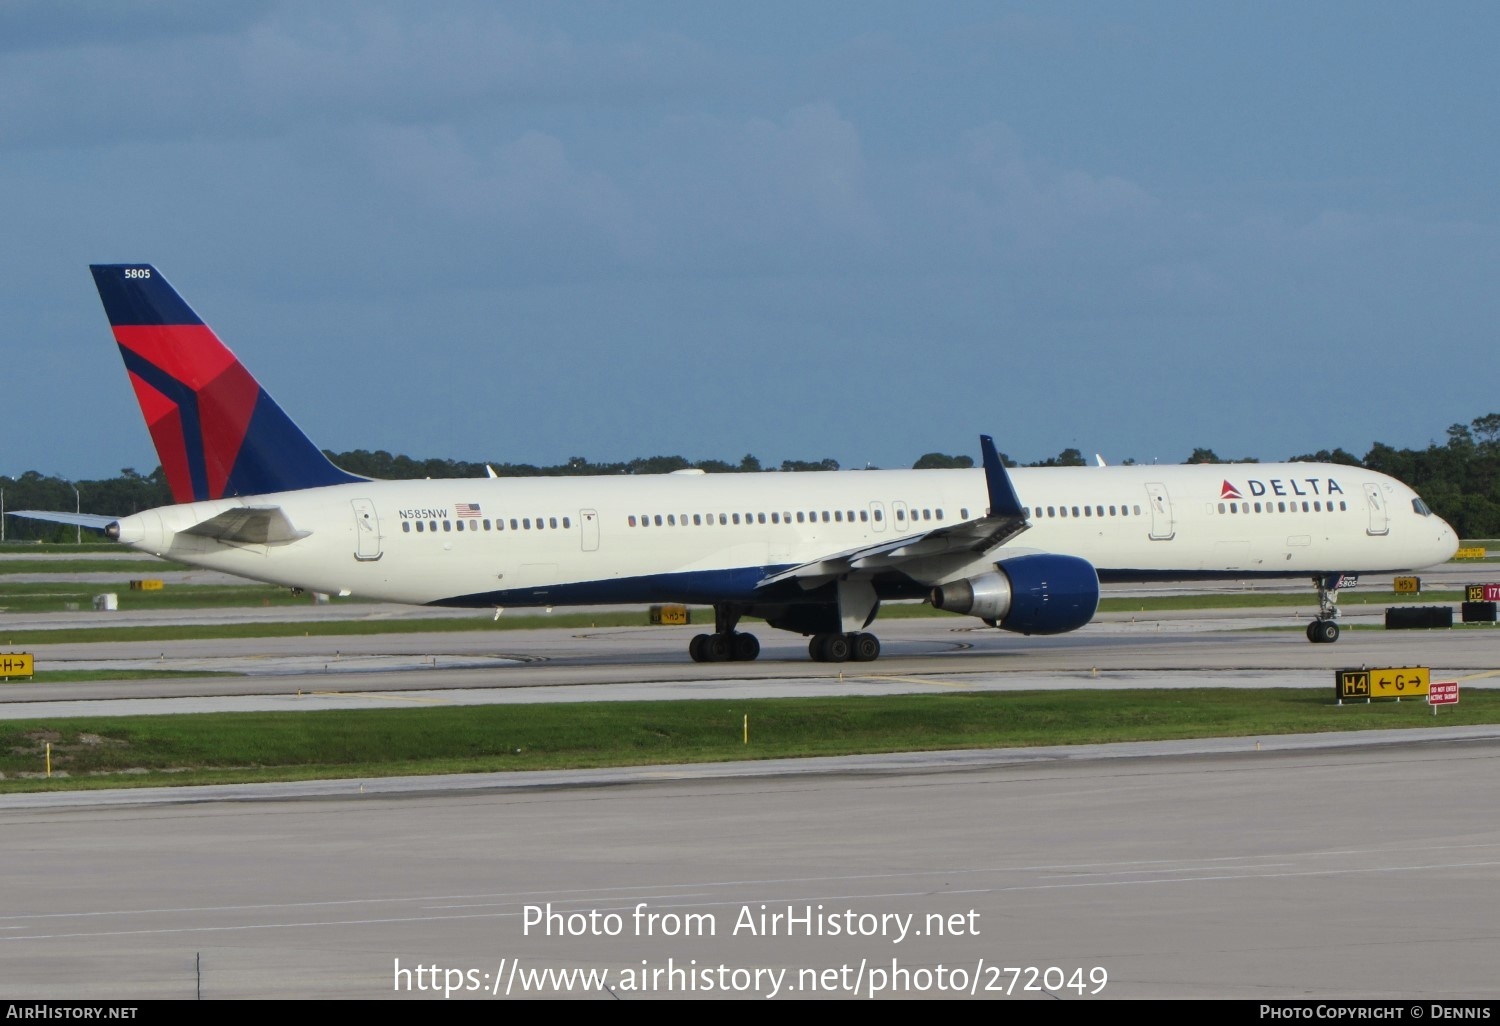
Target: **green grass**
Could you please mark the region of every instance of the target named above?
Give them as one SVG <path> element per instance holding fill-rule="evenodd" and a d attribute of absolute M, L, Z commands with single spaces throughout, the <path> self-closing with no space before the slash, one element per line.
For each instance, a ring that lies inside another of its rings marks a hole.
<path fill-rule="evenodd" d="M 1491 723 L 1500 721 L 1500 691 L 1465 691 L 1461 703 L 1434 715 L 1421 701 L 1335 706 L 1327 689 L 1210 689 L 953 693 L 904 696 L 676 702 L 618 702 L 304 712 L 76 718 L 0 723 L 0 791 L 336 778 L 683 763 L 969 748 L 995 748 Z M 52 745 L 54 778 L 43 778 L 47 742 Z M 749 744 L 742 741 L 746 715 L 749 719 Z"/>
<path fill-rule="evenodd" d="M 100 669 L 96 670 L 41 670 L 29 678 L 0 678 L 0 702 L 6 698 L 4 690 L 7 685 L 101 681 L 151 680 L 176 678 L 185 679 L 196 679 L 208 677 L 242 677 L 246 674 L 229 671 L 146 669 L 123 670 L 118 669 Z"/>
<path fill-rule="evenodd" d="M 30 613 L 68 611 L 69 607 L 91 609 L 94 595 L 112 591 L 118 596 L 119 609 L 135 611 L 178 609 L 262 607 L 312 607 L 311 597 L 293 595 L 289 589 L 265 584 L 223 585 L 172 584 L 156 591 L 130 590 L 127 581 L 115 583 L 40 582 L 22 583 L 0 583 L 0 609 L 10 613 Z"/>
<path fill-rule="evenodd" d="M 505 617 L 497 624 L 489 613 L 468 617 L 231 623 L 167 625 L 158 627 L 66 628 L 43 630 L 5 630 L 0 641 L 5 647 L 74 643 L 256 638 L 298 636 L 362 636 L 398 633 L 443 633 L 485 631 L 500 629 L 579 628 L 647 625 L 645 612 L 574 613 Z"/>
<path fill-rule="evenodd" d="M 0 559 L 0 576 L 11 575 L 67 574 L 84 573 L 120 573 L 125 576 L 121 583 L 125 584 L 130 578 L 150 578 L 159 576 L 163 572 L 192 570 L 190 566 L 161 560 L 126 558 L 105 558 L 81 559 L 9 560 Z"/>

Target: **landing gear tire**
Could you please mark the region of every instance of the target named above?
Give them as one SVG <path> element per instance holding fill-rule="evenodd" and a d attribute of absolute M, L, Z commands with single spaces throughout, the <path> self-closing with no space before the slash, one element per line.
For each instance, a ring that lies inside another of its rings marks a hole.
<path fill-rule="evenodd" d="M 730 643 L 731 658 L 735 661 L 751 661 L 757 658 L 760 652 L 760 644 L 755 635 L 747 633 L 735 633 Z"/>
<path fill-rule="evenodd" d="M 761 651 L 758 639 L 753 634 L 743 633 L 735 633 L 727 636 L 717 632 L 713 634 L 699 634 L 692 639 L 689 646 L 689 654 L 694 662 L 750 661 L 756 659 Z"/>
<path fill-rule="evenodd" d="M 1340 628 L 1337 622 L 1332 620 L 1317 620 L 1308 625 L 1307 636 L 1312 643 L 1335 643 L 1340 637 Z"/>
<path fill-rule="evenodd" d="M 848 636 L 841 634 L 828 635 L 824 647 L 826 662 L 844 662 L 849 659 L 851 647 Z"/>
<path fill-rule="evenodd" d="M 815 662 L 845 662 L 850 658 L 851 648 L 849 637 L 843 634 L 820 634 L 813 637 L 809 644 L 809 654 Z"/>
<path fill-rule="evenodd" d="M 851 660 L 858 662 L 867 662 L 877 660 L 881 651 L 879 639 L 871 633 L 857 633 L 851 636 Z"/>

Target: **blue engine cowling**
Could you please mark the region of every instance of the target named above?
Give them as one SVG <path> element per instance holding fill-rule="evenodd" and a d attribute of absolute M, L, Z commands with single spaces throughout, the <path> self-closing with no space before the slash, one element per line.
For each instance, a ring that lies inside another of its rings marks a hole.
<path fill-rule="evenodd" d="M 1095 568 L 1082 558 L 1060 554 L 1040 553 L 1014 556 L 996 563 L 997 572 L 934 587 L 929 595 L 933 607 L 979 617 L 992 626 L 1026 635 L 1066 633 L 1086 625 L 1096 613 L 1100 592 Z"/>

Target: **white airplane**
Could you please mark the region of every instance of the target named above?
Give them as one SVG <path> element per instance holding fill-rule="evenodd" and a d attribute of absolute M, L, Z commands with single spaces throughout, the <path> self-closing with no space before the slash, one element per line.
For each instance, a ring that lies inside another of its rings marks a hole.
<path fill-rule="evenodd" d="M 808 637 L 814 661 L 877 659 L 880 641 L 867 631 L 883 600 L 913 598 L 1022 634 L 1056 634 L 1083 628 L 1096 612 L 1101 580 L 1311 578 L 1319 591 L 1320 615 L 1307 627 L 1309 641 L 1332 642 L 1339 636 L 1337 592 L 1354 574 L 1414 570 L 1448 560 L 1457 549 L 1457 534 L 1400 480 L 1356 467 L 1298 463 L 1005 469 L 989 436 L 981 436 L 983 469 L 722 474 L 377 481 L 342 472 L 323 455 L 153 267 L 141 263 L 90 268 L 177 504 L 119 518 L 38 511 L 12 514 L 96 528 L 126 545 L 167 559 L 290 587 L 401 603 L 484 608 L 620 603 L 708 603 L 715 610 L 715 631 L 692 639 L 694 661 L 754 660 L 760 641 L 736 628 L 745 615 Z"/>

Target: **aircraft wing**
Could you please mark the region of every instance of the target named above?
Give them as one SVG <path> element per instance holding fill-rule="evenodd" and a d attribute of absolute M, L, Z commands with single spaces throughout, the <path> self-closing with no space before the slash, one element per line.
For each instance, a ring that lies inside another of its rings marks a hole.
<path fill-rule="evenodd" d="M 25 518 L 79 526 L 101 531 L 120 518 L 113 516 L 64 512 L 26 510 L 8 511 L 8 515 Z"/>
<path fill-rule="evenodd" d="M 179 533 L 201 536 L 228 543 L 277 545 L 290 543 L 308 536 L 310 532 L 296 529 L 280 506 L 270 505 L 239 507 L 222 512 Z"/>
<path fill-rule="evenodd" d="M 872 574 L 885 570 L 900 570 L 921 561 L 929 573 L 951 555 L 954 568 L 970 563 L 976 558 L 1010 541 L 1030 527 L 1008 474 L 1000 460 L 991 437 L 986 435 L 981 440 L 989 506 L 985 516 L 921 533 L 908 535 L 822 558 L 767 577 L 760 582 L 761 587 L 794 580 L 807 589 L 852 574 Z"/>

